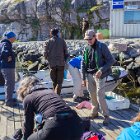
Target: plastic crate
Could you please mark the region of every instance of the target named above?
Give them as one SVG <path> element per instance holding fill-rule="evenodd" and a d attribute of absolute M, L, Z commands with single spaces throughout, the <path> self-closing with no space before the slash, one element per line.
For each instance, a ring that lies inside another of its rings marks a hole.
<path fill-rule="evenodd" d="M 109 110 L 118 110 L 125 109 L 129 108 L 130 104 L 130 103 L 129 99 L 125 98 L 122 96 L 115 94 L 117 93 L 111 92 L 106 92 L 106 102 L 108 106 Z"/>

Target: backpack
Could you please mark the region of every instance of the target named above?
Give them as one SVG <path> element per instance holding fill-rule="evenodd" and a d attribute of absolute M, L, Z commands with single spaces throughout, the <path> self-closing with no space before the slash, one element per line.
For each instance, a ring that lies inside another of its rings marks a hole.
<path fill-rule="evenodd" d="M 88 131 L 88 132 L 83 133 L 83 135 L 81 139 L 82 140 L 105 140 L 105 139 L 102 134 L 97 133 L 92 131 Z"/>

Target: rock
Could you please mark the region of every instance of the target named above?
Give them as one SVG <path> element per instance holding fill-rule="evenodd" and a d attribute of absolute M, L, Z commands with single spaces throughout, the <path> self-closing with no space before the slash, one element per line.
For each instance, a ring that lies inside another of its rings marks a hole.
<path fill-rule="evenodd" d="M 140 56 L 138 56 L 135 58 L 135 62 L 139 65 L 140 65 Z"/>
<path fill-rule="evenodd" d="M 123 60 L 123 65 L 127 65 L 126 66 L 130 64 L 130 63 L 134 61 L 132 58 L 130 58 L 128 59 L 124 61 Z"/>
<path fill-rule="evenodd" d="M 140 86 L 140 75 L 137 79 Z"/>
<path fill-rule="evenodd" d="M 118 52 L 122 52 L 127 50 L 127 44 L 117 43 L 112 43 L 108 46 L 111 51 L 117 50 Z"/>
<path fill-rule="evenodd" d="M 44 46 L 43 48 L 45 42 L 43 41 L 38 41 L 34 42 L 22 42 L 14 43 L 14 49 L 16 49 L 17 57 L 17 59 L 22 66 L 23 67 L 26 69 L 31 69 L 30 66 L 33 63 L 37 61 L 37 66 L 35 66 L 34 70 L 47 69 L 48 67 L 48 63 L 43 56 L 44 48 Z M 131 48 L 130 46 L 127 47 L 127 51 L 121 52 L 121 53 L 116 50 L 111 51 L 112 54 L 117 61 L 115 65 L 120 65 L 127 69 L 133 71 L 131 72 L 132 76 L 136 81 L 137 83 L 137 77 L 136 79 L 135 75 L 139 75 L 138 69 L 140 68 L 140 54 L 139 56 L 133 55 L 129 55 L 131 54 L 135 54 L 136 51 L 137 53 L 140 48 L 137 44 L 140 42 L 140 39 L 126 39 L 122 38 L 124 39 L 114 39 L 103 40 L 101 41 L 107 44 L 107 45 L 115 42 L 117 44 L 122 44 L 121 41 L 124 44 L 126 44 L 129 42 L 131 44 Z M 66 40 L 67 45 L 69 53 L 72 55 L 81 55 L 83 52 L 84 48 L 88 46 L 86 41 L 82 40 Z M 129 81 L 128 77 L 127 79 L 127 83 Z M 135 44 L 138 46 L 134 46 Z M 133 47 L 132 46 L 133 43 Z M 136 56 L 135 58 L 134 56 Z"/>
<path fill-rule="evenodd" d="M 83 17 L 87 16 L 87 12 L 80 12 L 75 9 L 79 7 L 80 5 L 84 8 L 88 9 L 94 6 L 97 6 L 97 2 L 102 3 L 102 1 L 100 0 L 95 1 L 91 0 L 89 0 L 85 2 L 85 0 L 77 0 L 73 2 L 73 6 L 72 6 L 70 1 L 67 1 L 67 5 L 66 7 L 64 1 L 53 0 L 1 0 L 0 3 L 0 19 L 1 27 L 0 36 L 1 36 L 6 32 L 10 30 L 14 31 L 17 35 L 17 39 L 20 41 L 39 40 L 47 40 L 45 39 L 49 37 L 49 32 L 52 27 L 56 26 L 56 22 L 58 26 L 62 24 L 62 28 L 63 32 L 65 32 L 63 35 L 68 37 L 69 39 L 71 36 L 71 30 L 68 30 L 66 25 L 70 25 L 70 27 L 74 26 L 75 27 L 80 27 L 80 21 Z M 90 21 L 94 22 L 93 23 L 92 25 L 99 26 L 99 22 L 100 24 L 100 28 L 109 28 L 109 15 L 110 11 L 109 10 L 110 6 L 109 2 L 105 2 L 107 3 L 95 11 L 97 12 L 93 11 L 91 13 L 91 17 Z M 75 34 L 73 38 L 81 37 L 79 32 L 79 35 Z M 60 16 L 60 15 L 64 15 L 65 16 Z M 75 32 L 73 31 L 73 33 L 77 33 Z"/>
<path fill-rule="evenodd" d="M 29 65 L 27 69 L 29 70 L 27 71 L 37 71 L 38 69 L 39 62 L 37 61 L 33 63 L 34 64 Z"/>
<path fill-rule="evenodd" d="M 137 49 L 133 47 L 128 47 L 127 52 L 127 53 L 129 56 L 134 58 L 138 56 L 139 55 L 140 55 L 139 49 Z"/>

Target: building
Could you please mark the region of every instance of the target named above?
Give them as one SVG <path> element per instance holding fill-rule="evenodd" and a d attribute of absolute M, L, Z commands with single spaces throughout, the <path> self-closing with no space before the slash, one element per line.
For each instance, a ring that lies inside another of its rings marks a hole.
<path fill-rule="evenodd" d="M 130 38 L 136 38 L 140 37 L 140 0 L 112 0 L 110 8 L 110 37 L 113 38 L 123 37 Z"/>

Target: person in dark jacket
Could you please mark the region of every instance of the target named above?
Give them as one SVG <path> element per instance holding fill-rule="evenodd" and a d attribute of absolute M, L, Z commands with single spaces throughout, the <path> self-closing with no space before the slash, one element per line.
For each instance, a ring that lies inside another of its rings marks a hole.
<path fill-rule="evenodd" d="M 111 74 L 112 73 L 111 68 L 111 66 L 115 63 L 115 59 L 112 56 L 106 44 L 99 42 L 96 38 L 96 36 L 94 30 L 88 30 L 85 32 L 85 36 L 84 39 L 87 40 L 89 46 L 85 48 L 84 55 L 83 68 L 82 66 L 83 72 L 83 79 L 85 84 L 85 78 L 87 75 L 88 85 L 88 89 L 91 96 L 92 102 L 94 106 L 91 116 L 92 119 L 98 117 L 99 105 L 104 118 L 103 124 L 106 125 L 108 124 L 109 120 L 109 112 L 105 99 L 105 92 L 108 91 L 112 91 L 118 84 L 118 83 L 114 81 L 112 82 L 107 82 L 106 80 L 107 76 Z"/>
<path fill-rule="evenodd" d="M 86 31 L 87 30 L 89 29 L 89 23 L 87 19 L 85 18 L 83 18 L 82 25 L 82 30 L 83 38 Z"/>
<path fill-rule="evenodd" d="M 24 79 L 20 81 L 19 87 L 17 91 L 18 98 L 23 101 L 24 111 L 24 117 L 25 117 L 23 130 L 24 140 L 57 140 L 80 140 L 80 138 L 83 132 L 81 120 L 77 113 L 73 110 L 63 101 L 59 95 L 55 94 L 53 90 L 47 89 L 45 86 L 39 79 L 34 76 L 27 76 L 29 77 L 24 77 Z M 42 128 L 36 132 L 33 133 L 34 127 L 34 118 L 35 114 L 41 114 L 44 122 L 43 128 Z"/>
<path fill-rule="evenodd" d="M 0 48 L 1 50 L 0 59 L 1 71 L 5 80 L 5 104 L 6 106 L 10 106 L 10 107 L 15 105 L 15 103 L 12 97 L 14 91 L 15 85 L 15 56 L 14 52 L 12 48 L 12 43 L 16 40 L 16 36 L 15 33 L 11 32 L 9 32 L 5 34 L 6 38 L 7 39 L 2 40 L 0 46 L 1 44 Z"/>
<path fill-rule="evenodd" d="M 66 43 L 64 40 L 65 39 L 60 38 L 59 35 L 60 34 L 58 29 L 54 28 L 55 29 L 51 29 L 50 35 L 51 33 L 51 37 L 48 42 L 47 40 L 44 47 L 44 50 L 45 48 L 44 55 L 45 59 L 48 60 L 50 69 L 50 76 L 52 80 L 53 84 L 53 88 L 55 92 L 56 93 L 60 95 L 63 81 L 64 75 L 64 67 L 66 63 L 67 59 L 69 55 L 68 54 Z"/>

